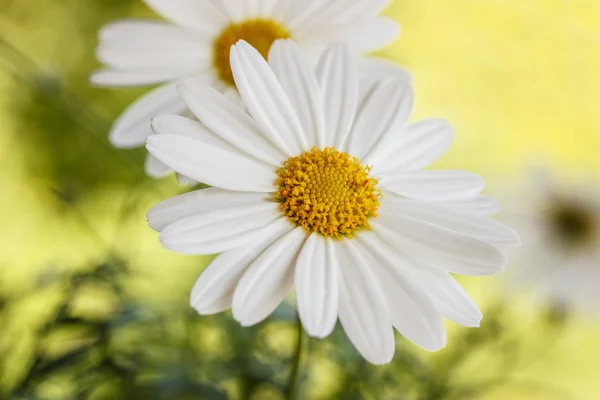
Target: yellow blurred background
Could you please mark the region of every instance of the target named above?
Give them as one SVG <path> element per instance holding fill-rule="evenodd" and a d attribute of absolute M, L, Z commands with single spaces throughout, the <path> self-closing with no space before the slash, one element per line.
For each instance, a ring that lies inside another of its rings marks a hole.
<path fill-rule="evenodd" d="M 18 382 L 37 328 L 52 311 L 51 303 L 61 296 L 61 287 L 36 288 L 41 275 L 87 269 L 111 256 L 126 259 L 134 277 L 128 280 L 133 296 L 159 307 L 169 304 L 186 307 L 189 289 L 207 262 L 207 258 L 178 256 L 163 249 L 145 222 L 144 211 L 157 202 L 183 190 L 172 177 L 156 183 L 143 177 L 141 152 L 111 150 L 105 138 L 111 120 L 143 90 L 103 90 L 88 87 L 87 76 L 96 65 L 93 54 L 96 30 L 105 22 L 128 16 L 152 16 L 138 0 L 0 0 L 0 292 L 11 298 L 25 291 L 35 292 L 23 304 L 0 313 L 0 347 L 9 343 L 13 351 L 4 355 L 1 388 Z M 455 126 L 457 134 L 452 148 L 436 166 L 472 170 L 490 181 L 493 195 L 495 182 L 518 182 L 529 166 L 541 163 L 558 175 L 575 173 L 597 181 L 600 174 L 600 120 L 597 108 L 600 103 L 600 2 L 592 0 L 395 0 L 386 13 L 402 23 L 402 38 L 379 54 L 405 65 L 414 75 L 416 95 L 415 119 L 442 115 Z M 596 321 L 575 314 L 561 330 L 538 324 L 538 312 L 523 295 L 507 298 L 509 336 L 521 339 L 518 346 L 508 348 L 529 361 L 512 365 L 509 378 L 468 399 L 563 399 L 594 400 L 600 398 L 600 327 Z M 453 376 L 460 381 L 495 375 L 503 368 L 494 361 L 499 348 L 483 349 Z M 466 286 L 480 304 L 495 304 L 502 282 L 501 278 L 467 279 Z M 431 356 L 405 345 L 427 363 L 445 369 L 445 351 Z M 315 375 L 311 398 L 327 398 L 327 379 Z M 282 327 L 284 348 L 293 347 L 294 335 Z M 466 328 L 448 325 L 453 335 L 463 335 Z M 402 387 L 384 397 L 401 400 Z M 451 335 L 448 348 L 454 346 Z"/>

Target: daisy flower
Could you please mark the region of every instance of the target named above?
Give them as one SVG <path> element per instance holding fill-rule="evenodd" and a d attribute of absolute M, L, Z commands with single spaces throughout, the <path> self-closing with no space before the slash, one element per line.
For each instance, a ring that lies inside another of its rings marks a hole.
<path fill-rule="evenodd" d="M 118 148 L 134 148 L 142 146 L 151 134 L 150 119 L 159 113 L 184 113 L 187 109 L 177 93 L 177 85 L 183 78 L 196 77 L 228 95 L 237 96 L 229 55 L 230 47 L 243 38 L 266 57 L 273 42 L 278 39 L 290 38 L 297 42 L 310 59 L 317 60 L 326 45 L 335 41 L 347 42 L 353 54 L 361 54 L 381 48 L 395 40 L 399 33 L 399 25 L 393 20 L 377 16 L 390 0 L 143 0 L 147 5 L 170 22 L 129 19 L 108 24 L 100 31 L 96 57 L 107 66 L 91 75 L 91 83 L 103 87 L 127 87 L 162 84 L 130 105 L 116 121 L 110 133 L 110 142 Z M 406 72 L 380 59 L 365 58 L 360 61 L 364 74 L 399 74 L 410 80 Z M 170 174 L 170 169 L 150 155 L 145 163 L 148 176 L 159 178 Z"/>
<path fill-rule="evenodd" d="M 313 337 L 324 338 L 332 332 L 338 318 L 350 340 L 367 360 L 378 365 L 391 361 L 395 348 L 393 327 L 419 346 L 434 351 L 446 345 L 442 316 L 467 326 L 478 326 L 482 317 L 479 309 L 450 274 L 484 275 L 502 272 L 506 259 L 500 249 L 518 244 L 517 233 L 484 215 L 496 208 L 495 201 L 479 195 L 485 185 L 480 177 L 464 171 L 421 171 L 446 151 L 454 134 L 446 121 L 432 118 L 406 127 L 413 101 L 411 85 L 394 76 L 360 87 L 355 59 L 346 45 L 333 45 L 324 52 L 315 71 L 293 41 L 276 41 L 267 60 L 248 43 L 241 41 L 230 50 L 233 75 L 246 110 L 199 81 L 185 81 L 180 87 L 182 99 L 200 122 L 178 116 L 158 116 L 151 121 L 156 134 L 149 137 L 146 145 L 151 154 L 175 171 L 213 186 L 164 201 L 148 212 L 149 225 L 160 233 L 160 240 L 167 249 L 186 254 L 219 254 L 195 283 L 190 304 L 201 314 L 217 313 L 232 308 L 234 318 L 247 327 L 267 319 L 295 285 L 299 315 L 305 330 Z"/>
<path fill-rule="evenodd" d="M 597 313 L 600 305 L 600 293 L 598 289 L 600 282 L 600 191 L 595 184 L 574 179 L 569 184 L 553 178 L 550 173 L 540 171 L 531 175 L 531 182 L 519 191 L 518 201 L 511 202 L 504 218 L 513 221 L 523 234 L 523 246 L 519 251 L 515 266 L 509 277 L 510 288 L 531 290 L 538 300 L 552 308 L 564 309 L 568 311 L 574 309 Z"/>

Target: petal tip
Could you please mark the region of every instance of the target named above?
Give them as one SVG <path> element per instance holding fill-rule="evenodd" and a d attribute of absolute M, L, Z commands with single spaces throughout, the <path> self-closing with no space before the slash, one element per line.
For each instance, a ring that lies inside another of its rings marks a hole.
<path fill-rule="evenodd" d="M 89 84 L 94 87 L 98 87 L 101 88 L 106 86 L 106 84 L 102 78 L 104 74 L 104 70 L 99 70 L 91 73 L 88 79 Z"/>

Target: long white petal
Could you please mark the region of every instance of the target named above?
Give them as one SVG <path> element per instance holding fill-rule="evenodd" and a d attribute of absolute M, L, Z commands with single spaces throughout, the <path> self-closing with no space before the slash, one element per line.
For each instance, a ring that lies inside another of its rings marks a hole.
<path fill-rule="evenodd" d="M 379 159 L 389 147 L 399 140 L 412 110 L 414 100 L 412 86 L 405 81 L 394 77 L 390 77 L 376 82 L 360 101 L 356 119 L 349 136 L 346 148 L 349 153 L 359 158 L 364 164 L 375 165 Z"/>
<path fill-rule="evenodd" d="M 353 244 L 352 240 L 344 239 L 335 245 L 340 246 L 338 253 L 340 257 L 340 294 L 339 315 L 340 321 L 348 337 L 360 353 L 370 362 L 377 365 L 389 363 L 393 357 L 395 348 L 393 329 L 388 316 L 388 311 L 380 286 L 363 257 Z"/>
<path fill-rule="evenodd" d="M 261 254 L 249 267 L 237 285 L 233 297 L 233 317 L 244 326 L 252 326 L 262 321 L 269 316 L 284 299 L 294 285 L 294 266 L 300 249 L 306 238 L 303 228 L 297 227 L 282 237 Z"/>
<path fill-rule="evenodd" d="M 445 229 L 413 219 L 387 216 L 386 218 L 377 218 L 370 221 L 372 229 L 379 237 L 390 245 L 418 262 L 449 272 L 467 275 L 492 275 L 503 271 L 506 264 L 506 257 L 496 247 L 476 239 Z"/>
<path fill-rule="evenodd" d="M 267 131 L 278 146 L 288 156 L 295 156 L 311 149 L 298 117 L 290 101 L 267 62 L 260 53 L 245 41 L 239 41 L 231 50 L 231 65 L 236 84 L 246 107 L 255 120 Z"/>
<path fill-rule="evenodd" d="M 470 213 L 478 215 L 491 215 L 499 212 L 500 208 L 499 203 L 494 199 L 483 195 L 479 195 L 468 199 L 451 201 L 438 201 L 440 202 L 431 201 L 435 204 L 461 212 Z"/>
<path fill-rule="evenodd" d="M 194 34 L 183 28 L 161 22 L 138 20 L 126 20 L 112 23 L 105 26 L 100 33 L 100 41 L 96 51 L 97 59 L 111 68 L 127 70 L 141 70 L 155 68 L 167 68 L 186 70 L 192 67 L 199 70 L 209 66 L 211 61 L 210 43 L 205 39 Z"/>
<path fill-rule="evenodd" d="M 323 143 L 325 133 L 323 109 L 323 101 L 320 88 L 313 70 L 308 64 L 299 47 L 293 42 L 289 40 L 278 40 L 272 45 L 269 55 L 269 64 L 280 82 L 282 88 L 287 95 L 299 118 L 308 143 L 315 145 Z"/>
<path fill-rule="evenodd" d="M 321 338 L 327 337 L 334 329 L 337 319 L 339 299 L 338 263 L 333 240 L 316 233 L 309 236 L 300 253 L 296 267 L 295 280 L 298 310 L 303 327 L 310 336 Z"/>
<path fill-rule="evenodd" d="M 281 221 L 278 204 L 265 202 L 261 204 L 218 209 L 182 219 L 166 227 L 160 234 L 160 241 L 167 249 L 184 254 L 199 255 L 215 254 L 243 246 L 252 241 L 255 236 L 268 229 L 273 229 L 272 224 L 274 220 L 279 224 L 290 223 L 286 220 Z"/>
<path fill-rule="evenodd" d="M 218 188 L 207 188 L 186 193 L 166 200 L 158 204 L 148 211 L 147 218 L 150 227 L 159 232 L 166 228 L 167 226 L 185 218 L 221 209 L 225 209 L 234 207 L 249 206 L 263 203 L 268 200 L 269 194 L 262 193 L 240 192 L 225 190 Z"/>
<path fill-rule="evenodd" d="M 345 0 L 343 1 L 313 1 L 306 5 L 304 4 L 292 18 L 288 22 L 296 37 L 305 37 L 313 32 L 322 32 L 322 35 L 329 30 L 333 30 L 341 26 L 355 25 L 366 17 L 372 17 L 378 14 L 385 6 L 389 0 L 371 0 L 367 1 Z"/>
<path fill-rule="evenodd" d="M 180 87 L 181 97 L 195 116 L 215 134 L 239 150 L 249 155 L 279 168 L 286 156 L 275 146 L 270 142 L 252 118 L 247 115 L 239 106 L 234 104 L 222 94 L 207 85 L 195 80 L 186 80 Z"/>
<path fill-rule="evenodd" d="M 216 33 L 219 28 L 227 24 L 228 20 L 227 15 L 224 13 L 217 0 L 206 0 L 202 1 L 194 0 L 142 0 L 152 9 L 159 14 L 177 24 L 195 30 L 205 32 Z"/>
<path fill-rule="evenodd" d="M 429 351 L 436 351 L 444 347 L 446 343 L 445 330 L 441 316 L 431 299 L 422 290 L 424 274 L 415 279 L 417 265 L 411 264 L 409 260 L 400 257 L 376 235 L 371 232 L 361 232 L 357 237 L 357 246 L 361 249 L 361 253 L 371 268 L 373 268 L 383 294 L 386 300 L 389 318 L 395 328 L 409 340 Z"/>
<path fill-rule="evenodd" d="M 353 21 L 359 19 L 363 19 L 368 16 L 369 17 L 377 15 L 389 4 L 391 0 L 380 0 L 358 1 L 346 1 L 346 5 L 343 9 L 339 9 L 340 13 L 337 14 L 337 20 L 342 21 Z"/>
<path fill-rule="evenodd" d="M 464 326 L 471 327 L 479 327 L 483 315 L 476 304 L 456 280 L 448 273 L 437 269 L 424 266 L 420 266 L 427 275 L 423 281 L 425 287 L 428 294 L 436 308 L 444 317 L 449 319 Z"/>
<path fill-rule="evenodd" d="M 241 191 L 262 192 L 269 192 L 273 191 L 276 176 L 274 170 L 266 165 L 244 156 L 226 150 L 201 140 L 174 134 L 158 134 L 152 136 L 148 139 L 147 148 L 154 156 L 174 170 L 188 177 L 207 184 L 225 189 Z"/>
<path fill-rule="evenodd" d="M 135 47 L 100 46 L 96 51 L 97 59 L 107 66 L 116 70 L 142 71 L 151 69 L 156 70 L 164 69 L 185 77 L 189 71 L 200 71 L 207 70 L 209 65 L 209 60 L 205 58 L 205 54 L 198 54 L 197 46 L 191 44 L 184 48 L 181 45 L 177 47 L 164 45 L 164 49 L 158 46 L 148 50 Z"/>
<path fill-rule="evenodd" d="M 361 81 L 361 86 L 365 86 L 370 87 L 374 82 L 384 78 L 393 76 L 397 79 L 402 80 L 409 84 L 412 84 L 413 80 L 412 76 L 409 71 L 403 68 L 393 61 L 379 57 L 370 56 L 368 57 L 361 57 L 357 60 Z"/>
<path fill-rule="evenodd" d="M 141 97 L 127 108 L 114 123 L 109 136 L 110 141 L 115 147 L 124 148 L 135 148 L 143 145 L 148 137 L 153 134 L 150 123 L 151 119 L 159 113 L 169 113 L 178 114 L 183 112 L 187 109 L 180 97 L 174 84 L 169 84 L 156 89 Z"/>
<path fill-rule="evenodd" d="M 308 5 L 301 2 L 294 1 L 266 0 L 273 3 L 270 7 L 265 4 L 264 8 L 269 8 L 269 13 L 265 15 L 267 15 L 274 19 L 274 20 L 281 21 L 284 26 L 291 30 L 291 26 L 288 22 L 298 13 L 297 10 L 306 8 Z"/>
<path fill-rule="evenodd" d="M 245 158 L 254 158 L 257 162 L 261 160 L 246 153 L 233 146 L 233 145 L 220 137 L 213 131 L 207 128 L 204 124 L 192 119 L 178 115 L 158 115 L 152 119 L 151 125 L 154 132 L 167 134 L 171 133 L 196 139 L 230 153 Z M 199 181 L 181 173 L 177 173 L 176 176 L 179 183 L 183 185 L 193 186 Z"/>
<path fill-rule="evenodd" d="M 339 44 L 333 44 L 324 52 L 319 61 L 316 72 L 324 101 L 325 134 L 317 144 L 321 147 L 329 146 L 341 149 L 348 135 L 354 119 L 358 103 L 358 70 L 354 59 L 346 46 Z"/>
<path fill-rule="evenodd" d="M 285 3 L 278 0 L 244 0 L 242 4 L 244 8 L 244 14 L 247 19 L 259 17 L 274 17 L 273 13 L 279 3 Z"/>
<path fill-rule="evenodd" d="M 90 84 L 101 87 L 130 87 L 151 85 L 171 81 L 193 75 L 198 72 L 197 68 L 191 66 L 186 68 L 176 68 L 168 67 L 144 69 L 125 70 L 113 69 L 108 68 L 95 71 L 90 77 Z"/>
<path fill-rule="evenodd" d="M 228 142 L 222 139 L 209 129 L 203 124 L 193 119 L 178 115 L 161 114 L 153 118 L 151 122 L 151 127 L 156 134 L 173 134 L 187 137 L 201 141 L 207 144 L 242 157 L 253 158 L 248 155 L 243 153 Z"/>
<path fill-rule="evenodd" d="M 415 199 L 437 201 L 450 201 L 466 199 L 479 195 L 485 186 L 483 179 L 477 175 L 466 171 L 454 170 L 446 170 L 442 171 L 434 170 L 426 170 L 424 171 L 396 171 L 388 173 L 384 173 L 372 174 L 379 179 L 381 187 L 399 195 Z"/>
<path fill-rule="evenodd" d="M 210 0 L 213 1 L 218 2 L 231 22 L 239 22 L 244 21 L 250 18 L 250 15 L 246 14 L 248 10 L 246 6 L 247 4 L 247 0 L 230 0 L 226 1 L 218 0 Z"/>
<path fill-rule="evenodd" d="M 323 29 L 319 29 L 326 25 L 327 22 L 331 22 L 331 18 L 340 13 L 348 5 L 344 2 L 337 1 L 328 1 L 316 0 L 300 5 L 299 1 L 295 8 L 292 5 L 294 12 L 288 18 L 286 22 L 296 38 L 304 39 L 308 35 L 316 29 L 322 33 Z"/>
<path fill-rule="evenodd" d="M 291 224 L 278 223 L 272 225 L 254 238 L 252 243 L 223 253 L 216 257 L 197 280 L 192 290 L 190 301 L 191 305 L 202 315 L 214 314 L 231 308 L 234 290 L 237 284 L 250 264 L 255 261 L 260 254 L 277 240 L 294 228 Z"/>
<path fill-rule="evenodd" d="M 192 41 L 199 41 L 202 37 L 188 30 L 178 26 L 156 20 L 134 19 L 126 19 L 112 22 L 105 25 L 99 31 L 98 37 L 100 45 L 106 45 L 123 47 L 151 49 L 155 45 L 171 44 L 175 46 Z"/>
<path fill-rule="evenodd" d="M 179 184 L 186 186 L 193 186 L 199 183 L 199 182 L 193 179 L 179 173 L 176 173 L 176 179 Z"/>
<path fill-rule="evenodd" d="M 452 142 L 454 135 L 454 130 L 450 124 L 445 120 L 441 119 L 431 119 L 422 121 L 408 127 L 403 135 L 399 136 L 397 142 L 391 146 L 384 156 L 378 162 L 374 164 L 371 173 L 376 174 L 382 174 L 391 173 L 404 170 L 420 170 L 429 166 L 446 152 Z"/>
<path fill-rule="evenodd" d="M 358 24 L 352 24 L 350 29 L 342 35 L 343 41 L 348 44 L 354 53 L 363 53 L 378 50 L 394 42 L 400 35 L 400 26 L 398 22 L 390 18 L 363 18 Z"/>
<path fill-rule="evenodd" d="M 394 216 L 416 220 L 458 233 L 463 235 L 472 237 L 491 244 L 500 248 L 514 247 L 520 245 L 520 240 L 517 232 L 503 224 L 486 217 L 464 212 L 454 211 L 434 204 L 421 201 L 414 201 L 403 199 L 396 199 L 388 201 L 384 198 L 378 211 L 378 215 L 385 219 L 388 216 Z"/>
<path fill-rule="evenodd" d="M 148 154 L 146 158 L 145 165 L 145 171 L 148 176 L 155 179 L 159 179 L 168 175 L 173 172 L 170 168 L 150 154 Z"/>

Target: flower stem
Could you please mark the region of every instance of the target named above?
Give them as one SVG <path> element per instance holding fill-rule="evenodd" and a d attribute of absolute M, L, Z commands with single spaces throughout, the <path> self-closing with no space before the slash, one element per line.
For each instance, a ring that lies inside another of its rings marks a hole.
<path fill-rule="evenodd" d="M 301 387 L 303 376 L 304 365 L 308 354 L 308 337 L 305 332 L 298 315 L 297 324 L 297 344 L 293 367 L 290 375 L 286 399 L 291 400 L 301 400 Z"/>

